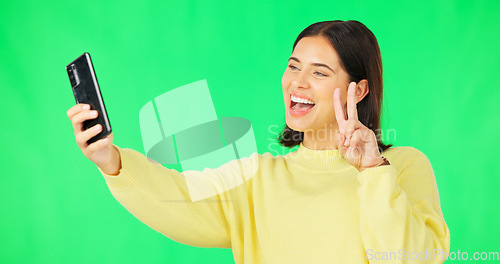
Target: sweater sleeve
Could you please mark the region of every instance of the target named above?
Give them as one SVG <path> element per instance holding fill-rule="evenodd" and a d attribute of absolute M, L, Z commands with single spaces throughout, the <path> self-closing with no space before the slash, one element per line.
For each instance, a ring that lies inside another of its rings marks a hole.
<path fill-rule="evenodd" d="M 212 195 L 194 200 L 192 196 L 193 192 L 189 185 L 185 172 L 180 172 L 167 168 L 136 151 L 115 146 L 120 154 L 122 167 L 118 175 L 108 175 L 99 169 L 105 180 L 110 191 L 117 201 L 121 204 L 133 215 L 148 226 L 175 241 L 193 246 L 231 248 L 230 229 L 230 222 L 232 211 L 230 192 L 220 191 L 220 185 L 225 187 L 226 183 L 216 183 L 219 170 L 206 168 L 202 171 L 193 171 L 195 176 L 203 176 L 210 179 L 214 186 L 208 186 L 208 189 L 212 188 Z"/>
<path fill-rule="evenodd" d="M 360 228 L 365 249 L 366 256 L 370 263 L 442 263 L 446 260 L 450 247 L 450 235 L 441 210 L 438 192 L 433 170 L 429 161 L 423 153 L 413 147 L 401 147 L 405 150 L 399 155 L 394 157 L 394 164 L 389 158 L 390 165 L 381 166 L 364 170 L 357 175 L 360 183 L 357 193 L 360 200 Z"/>

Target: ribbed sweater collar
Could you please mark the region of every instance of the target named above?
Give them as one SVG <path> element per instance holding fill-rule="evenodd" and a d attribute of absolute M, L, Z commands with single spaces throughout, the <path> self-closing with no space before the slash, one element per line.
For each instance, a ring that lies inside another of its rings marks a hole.
<path fill-rule="evenodd" d="M 313 170 L 329 170 L 344 169 L 352 166 L 342 156 L 338 149 L 318 150 L 309 149 L 304 146 L 302 142 L 301 142 L 297 150 L 288 154 L 288 160 L 301 166 Z"/>

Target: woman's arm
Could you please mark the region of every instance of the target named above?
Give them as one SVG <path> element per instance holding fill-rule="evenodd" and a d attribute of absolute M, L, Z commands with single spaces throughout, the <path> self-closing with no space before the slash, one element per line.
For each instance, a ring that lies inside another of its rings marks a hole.
<path fill-rule="evenodd" d="M 159 164 L 149 159 L 142 154 L 133 150 L 120 148 L 115 146 L 120 154 L 122 166 L 118 175 L 110 175 L 105 173 L 100 169 L 113 196 L 134 216 L 153 229 L 178 242 L 199 247 L 210 247 L 231 248 L 229 217 L 232 213 L 232 201 L 227 191 L 205 199 L 193 202 L 189 188 L 186 179 L 186 175 L 175 170 L 166 168 Z M 206 169 L 201 174 L 206 176 L 211 173 L 216 173 L 218 170 Z M 210 177 L 214 179 L 218 177 Z"/>
<path fill-rule="evenodd" d="M 393 155 L 386 154 L 391 164 L 367 169 L 357 174 L 360 185 L 357 191 L 360 201 L 360 225 L 363 243 L 370 263 L 441 263 L 445 261 L 450 248 L 450 235 L 441 210 L 438 192 L 434 175 L 431 165 L 426 156 L 415 148 L 401 146 L 399 152 L 392 151 Z M 390 256 L 390 261 L 383 260 L 385 254 L 386 258 Z"/>
<path fill-rule="evenodd" d="M 90 106 L 85 104 L 78 104 L 68 109 L 67 114 L 72 123 L 76 142 L 83 154 L 97 166 L 103 175 L 113 196 L 130 212 L 140 220 L 155 230 L 176 241 L 194 246 L 205 247 L 218 247 L 227 248 L 231 246 L 230 231 L 230 225 L 232 210 L 232 201 L 227 190 L 243 182 L 242 174 L 245 170 L 241 168 L 239 160 L 235 160 L 224 165 L 217 169 L 206 169 L 202 171 L 189 171 L 181 173 L 175 170 L 166 168 L 150 160 L 140 153 L 129 149 L 122 149 L 114 145 L 112 132 L 105 138 L 88 145 L 87 141 L 103 129 L 99 124 L 83 131 L 83 122 L 97 117 L 98 112 L 90 110 Z"/>

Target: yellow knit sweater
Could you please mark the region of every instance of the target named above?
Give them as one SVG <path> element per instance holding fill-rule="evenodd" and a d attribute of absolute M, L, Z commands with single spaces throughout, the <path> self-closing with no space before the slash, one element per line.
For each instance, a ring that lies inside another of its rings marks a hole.
<path fill-rule="evenodd" d="M 185 171 L 181 173 L 164 167 L 136 151 L 117 147 L 121 156 L 122 168 L 117 176 L 108 175 L 101 171 L 112 194 L 128 211 L 151 228 L 178 242 L 194 246 L 232 248 L 236 264 L 249 263 L 296 264 L 349 263 L 443 263 L 450 246 L 450 235 L 441 210 L 437 186 L 430 162 L 423 153 L 412 147 L 399 147 L 391 148 L 382 153 L 392 164 L 358 171 L 341 156 L 338 150 L 311 150 L 301 144 L 297 150 L 286 155 L 274 156 L 269 153 L 260 154 L 254 153 L 249 157 L 233 160 L 217 168 L 207 168 L 202 171 Z"/>

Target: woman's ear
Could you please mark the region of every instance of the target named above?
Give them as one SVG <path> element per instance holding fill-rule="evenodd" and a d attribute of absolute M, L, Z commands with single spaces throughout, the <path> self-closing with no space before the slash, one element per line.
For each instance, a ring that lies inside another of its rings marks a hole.
<path fill-rule="evenodd" d="M 358 103 L 369 93 L 369 89 L 368 82 L 366 79 L 363 79 L 357 83 L 356 88 L 356 103 Z"/>

